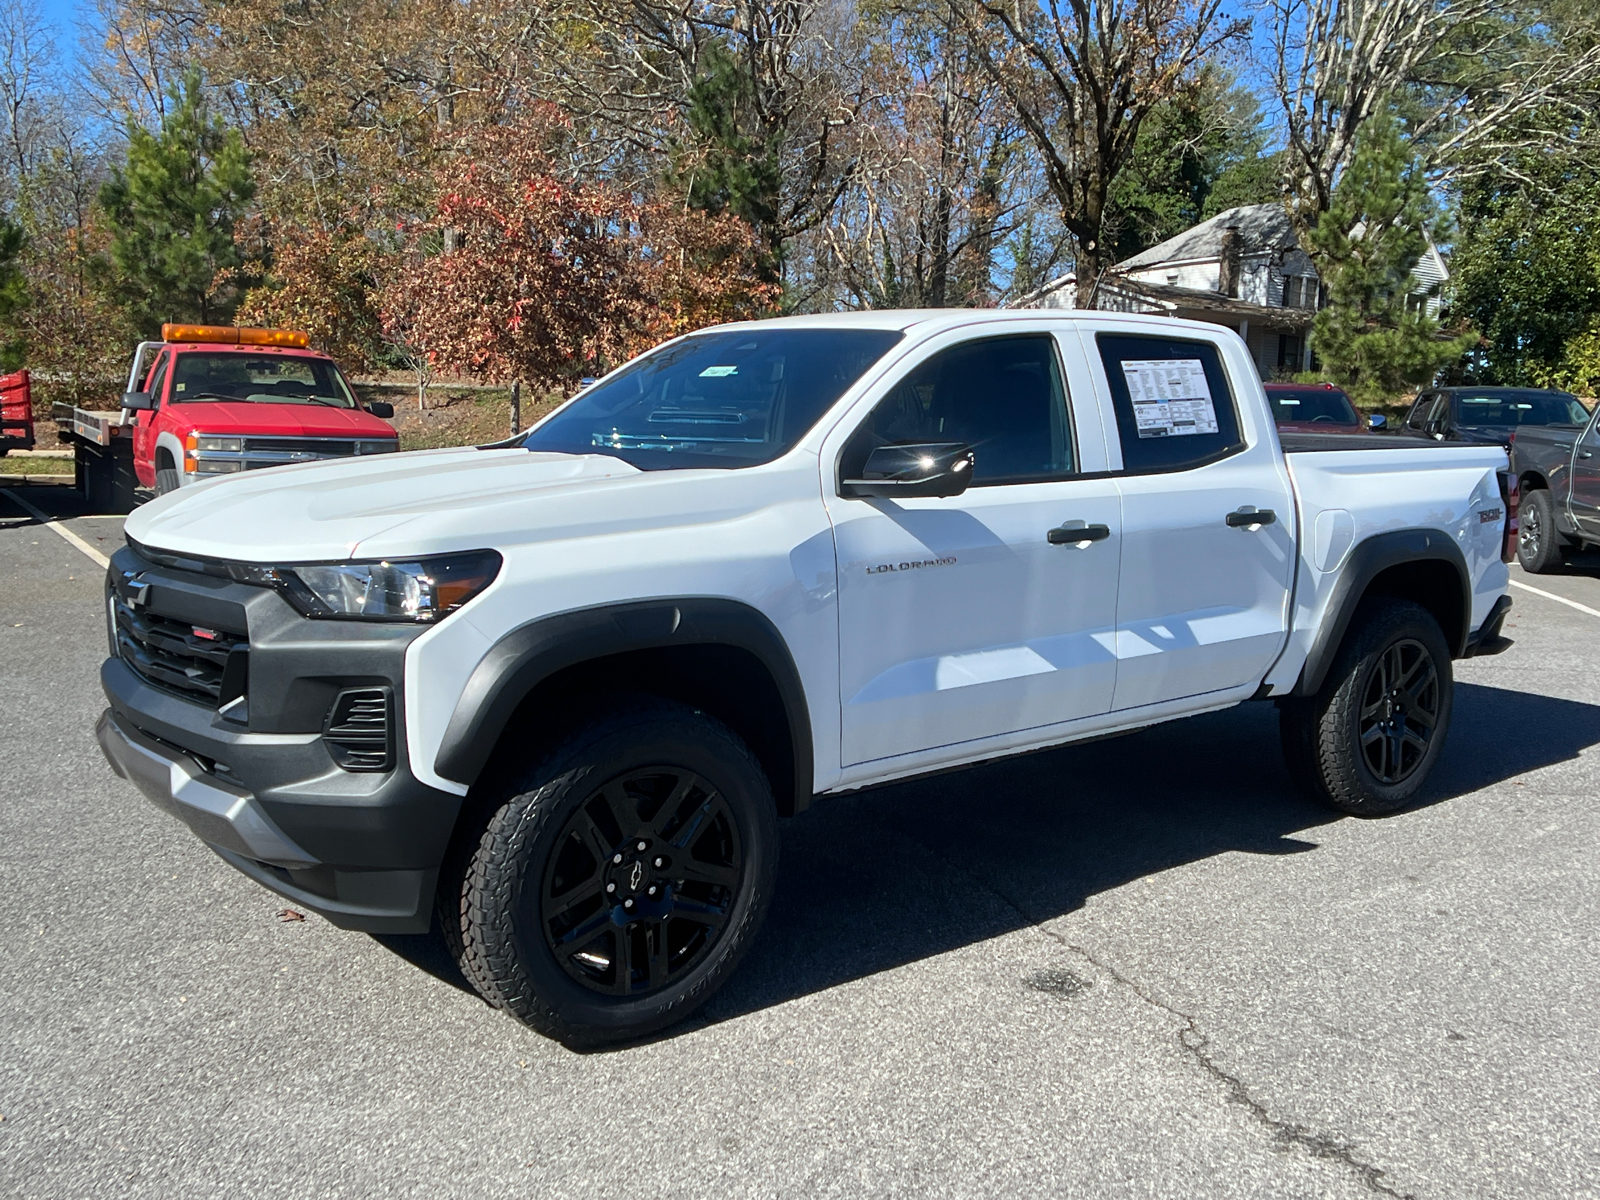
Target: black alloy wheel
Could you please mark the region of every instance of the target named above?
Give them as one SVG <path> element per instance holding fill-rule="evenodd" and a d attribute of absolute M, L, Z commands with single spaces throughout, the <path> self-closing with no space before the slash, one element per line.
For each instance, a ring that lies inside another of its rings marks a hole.
<path fill-rule="evenodd" d="M 1384 815 L 1404 807 L 1424 785 L 1443 748 L 1453 707 L 1453 680 L 1450 645 L 1433 614 L 1412 601 L 1378 595 L 1362 600 L 1321 686 L 1314 695 L 1283 698 L 1279 703 L 1281 745 L 1291 777 L 1307 795 L 1344 813 L 1366 817 Z"/>
<path fill-rule="evenodd" d="M 550 950 L 568 975 L 588 989 L 610 995 L 640 997 L 667 987 L 708 957 L 724 931 L 742 880 L 744 861 L 737 825 L 722 794 L 701 776 L 683 768 L 663 765 L 634 770 L 601 786 L 570 815 L 551 856 L 539 895 L 539 922 Z"/>
<path fill-rule="evenodd" d="M 1394 786 L 1406 781 L 1428 757 L 1429 744 L 1438 726 L 1440 699 L 1439 676 L 1429 649 L 1418 640 L 1408 639 L 1391 644 L 1374 661 L 1363 692 L 1359 731 L 1363 757 L 1374 778 L 1383 785 Z"/>
<path fill-rule="evenodd" d="M 445 934 L 464 974 L 487 1001 L 528 1025 L 575 1048 L 636 1040 L 684 1019 L 723 985 L 755 938 L 775 886 L 778 851 L 777 808 L 762 765 L 738 736 L 710 715 L 673 701 L 641 696 L 601 697 L 540 739 L 543 749 L 524 766 L 511 766 L 525 751 L 525 739 L 508 742 L 498 781 L 483 796 L 478 814 L 459 830 L 441 877 L 439 909 Z"/>

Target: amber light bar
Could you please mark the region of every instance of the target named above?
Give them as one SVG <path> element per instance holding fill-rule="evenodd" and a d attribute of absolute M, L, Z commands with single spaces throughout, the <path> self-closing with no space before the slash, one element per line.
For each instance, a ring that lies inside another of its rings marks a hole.
<path fill-rule="evenodd" d="M 168 342 L 211 343 L 308 348 L 310 335 L 302 331 L 226 326 L 188 325 L 169 323 L 162 325 L 162 341 Z"/>

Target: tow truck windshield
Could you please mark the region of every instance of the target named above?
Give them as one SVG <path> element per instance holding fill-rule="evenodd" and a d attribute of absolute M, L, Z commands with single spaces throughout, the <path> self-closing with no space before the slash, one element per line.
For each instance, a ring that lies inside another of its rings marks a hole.
<path fill-rule="evenodd" d="M 177 354 L 169 403 L 214 401 L 312 404 L 352 409 L 358 405 L 335 365 L 326 360 L 286 355 L 255 356 L 236 352 L 211 353 L 190 351 Z"/>
<path fill-rule="evenodd" d="M 531 450 L 611 455 L 644 470 L 701 467 L 742 467 L 768 462 L 786 452 L 861 375 L 904 335 L 898 331 L 859 329 L 762 329 L 699 334 L 665 346 L 582 395 L 527 435 L 524 445 Z"/>

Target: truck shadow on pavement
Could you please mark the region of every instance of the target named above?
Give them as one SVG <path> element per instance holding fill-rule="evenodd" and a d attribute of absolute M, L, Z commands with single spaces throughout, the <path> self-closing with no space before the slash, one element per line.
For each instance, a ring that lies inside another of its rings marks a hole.
<path fill-rule="evenodd" d="M 732 1018 L 1073 912 L 1090 896 L 1177 866 L 1231 851 L 1272 856 L 1313 852 L 1317 828 L 1346 819 L 1300 796 L 1281 762 L 1275 707 L 1262 702 L 1141 732 L 852 796 L 819 800 L 810 811 L 784 825 L 779 887 L 765 926 L 739 970 L 690 1027 Z M 1600 706 L 1471 684 L 1458 684 L 1452 732 L 1444 756 L 1412 812 L 1568 759 L 1600 741 Z"/>
<path fill-rule="evenodd" d="M 1080 909 L 1090 896 L 1184 864 L 1232 851 L 1269 856 L 1315 851 L 1314 830 L 1344 818 L 1302 797 L 1289 781 L 1278 746 L 1276 708 L 1259 702 L 1129 735 L 841 797 L 819 799 L 807 813 L 783 823 L 779 883 L 766 923 L 741 967 L 699 1015 L 652 1040 L 675 1036 L 1053 919 Z M 1441 763 L 1411 813 L 1575 756 L 1600 741 L 1600 706 L 1458 682 L 1451 736 Z M 383 945 L 444 982 L 469 991 L 436 931 L 426 937 L 379 937 Z"/>

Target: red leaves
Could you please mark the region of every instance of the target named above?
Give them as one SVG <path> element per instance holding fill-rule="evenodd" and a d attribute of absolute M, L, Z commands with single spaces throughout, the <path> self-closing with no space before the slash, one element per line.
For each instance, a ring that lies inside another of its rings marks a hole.
<path fill-rule="evenodd" d="M 573 181 L 558 174 L 551 150 L 562 134 L 560 121 L 544 110 L 519 127 L 476 129 L 440 172 L 438 213 L 426 241 L 413 238 L 411 260 L 384 294 L 383 319 L 392 339 L 403 326 L 409 342 L 442 368 L 549 387 L 573 378 L 589 364 L 613 365 L 666 338 L 711 323 L 763 314 L 777 299 L 777 287 L 761 282 L 753 266 L 757 247 L 751 228 L 736 219 L 683 211 L 677 202 L 642 202 L 608 185 Z M 423 245 L 444 242 L 447 229 L 457 248 L 451 253 L 423 254 Z"/>

